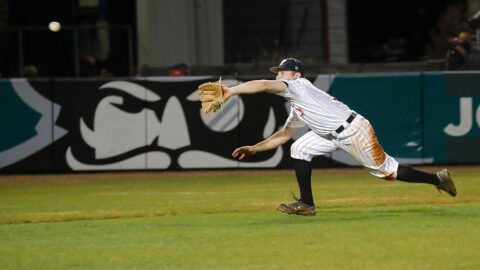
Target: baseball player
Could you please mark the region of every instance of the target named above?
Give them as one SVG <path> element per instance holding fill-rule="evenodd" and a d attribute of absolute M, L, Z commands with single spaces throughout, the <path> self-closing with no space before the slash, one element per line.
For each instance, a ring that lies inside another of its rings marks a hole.
<path fill-rule="evenodd" d="M 235 149 L 232 156 L 241 160 L 250 155 L 260 152 L 274 149 L 290 140 L 301 127 L 307 126 L 311 130 L 293 143 L 291 147 L 291 156 L 294 161 L 294 166 L 300 191 L 300 200 L 294 196 L 295 202 L 277 205 L 278 210 L 288 214 L 293 214 L 311 216 L 316 214 L 315 206 L 311 188 L 311 161 L 313 157 L 323 155 L 339 150 L 345 151 L 352 156 L 373 175 L 386 180 L 399 180 L 407 182 L 433 184 L 439 191 L 443 190 L 452 196 L 456 196 L 456 189 L 449 173 L 446 169 L 436 173 L 427 173 L 407 166 L 401 165 L 384 151 L 378 141 L 373 128 L 368 120 L 329 94 L 317 88 L 308 80 L 304 78 L 304 67 L 299 60 L 292 58 L 286 58 L 276 67 L 271 67 L 270 71 L 277 74 L 276 80 L 256 80 L 246 82 L 234 87 L 222 87 L 226 98 L 236 95 L 266 92 L 282 96 L 288 100 L 291 106 L 290 113 L 282 129 L 278 131 L 263 141 L 251 146 L 243 146 Z"/>

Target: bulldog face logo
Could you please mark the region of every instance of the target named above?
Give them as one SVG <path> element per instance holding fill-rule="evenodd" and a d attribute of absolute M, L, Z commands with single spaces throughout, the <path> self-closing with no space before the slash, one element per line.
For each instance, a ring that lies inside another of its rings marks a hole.
<path fill-rule="evenodd" d="M 202 82 L 197 79 L 186 83 L 167 78 L 149 81 L 145 83 L 126 81 L 112 81 L 100 85 L 97 90 L 98 102 L 92 111 L 88 111 L 79 117 L 77 129 L 79 133 L 80 142 L 74 142 L 65 150 L 65 158 L 69 167 L 74 170 L 108 170 L 141 169 L 194 168 L 244 167 L 276 167 L 283 159 L 283 151 L 281 147 L 274 152 L 267 153 L 247 162 L 241 162 L 230 158 L 231 151 L 238 143 L 238 133 L 252 122 L 256 123 L 246 138 L 252 144 L 271 135 L 279 124 L 276 119 L 273 107 L 266 106 L 262 109 L 257 109 L 263 117 L 248 112 L 249 101 L 244 101 L 242 97 L 233 97 L 226 103 L 223 109 L 209 116 L 205 115 L 201 110 L 197 86 Z M 231 86 L 241 82 L 235 81 L 223 81 Z M 185 91 L 184 87 L 189 87 L 190 91 Z M 252 116 L 258 119 L 245 119 Z"/>
<path fill-rule="evenodd" d="M 81 171 L 143 169 L 223 168 L 256 167 L 275 167 L 286 160 L 282 146 L 274 151 L 263 152 L 251 157 L 246 161 L 237 161 L 230 156 L 236 146 L 253 144 L 265 139 L 282 126 L 287 116 L 283 98 L 268 94 L 262 94 L 232 97 L 219 112 L 206 116 L 201 109 L 197 86 L 207 81 L 213 81 L 212 77 L 189 77 L 179 78 L 159 77 L 155 78 L 134 78 L 127 80 L 110 81 L 103 79 L 75 79 L 35 80 L 15 79 L 3 81 L 3 108 L 15 108 L 14 112 L 4 109 L 5 115 L 12 114 L 23 121 L 4 121 L 4 139 L 0 147 L 0 168 L 5 171 L 32 171 L 45 172 L 52 171 L 65 172 L 70 170 Z M 224 80 L 225 85 L 233 86 L 241 82 L 233 80 Z"/>

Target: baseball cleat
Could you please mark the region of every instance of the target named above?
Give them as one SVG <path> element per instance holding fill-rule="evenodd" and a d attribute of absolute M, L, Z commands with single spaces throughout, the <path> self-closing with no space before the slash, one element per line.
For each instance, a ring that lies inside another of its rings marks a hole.
<path fill-rule="evenodd" d="M 278 210 L 284 213 L 288 214 L 292 214 L 308 216 L 312 216 L 316 215 L 315 205 L 310 205 L 306 204 L 299 200 L 296 200 L 298 201 L 292 203 L 286 204 L 278 204 L 276 208 Z"/>
<path fill-rule="evenodd" d="M 443 169 L 442 171 L 436 173 L 439 180 L 439 183 L 437 187 L 438 191 L 442 190 L 446 192 L 452 196 L 456 196 L 457 193 L 456 190 L 454 183 L 451 178 L 449 171 L 447 169 Z"/>

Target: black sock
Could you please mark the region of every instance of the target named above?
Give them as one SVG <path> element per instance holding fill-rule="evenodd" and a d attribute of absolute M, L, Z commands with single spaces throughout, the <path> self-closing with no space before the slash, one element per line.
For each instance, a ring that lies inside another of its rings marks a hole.
<path fill-rule="evenodd" d="M 403 165 L 399 165 L 397 172 L 397 178 L 395 179 L 406 182 L 421 183 L 428 183 L 436 186 L 439 184 L 439 180 L 436 174 L 429 173 L 417 170 L 411 167 Z"/>
<path fill-rule="evenodd" d="M 294 159 L 294 166 L 296 174 L 297 180 L 300 190 L 300 196 L 301 194 L 300 200 L 306 204 L 312 205 L 314 204 L 311 186 L 311 174 L 312 172 L 311 163 L 304 160 Z"/>

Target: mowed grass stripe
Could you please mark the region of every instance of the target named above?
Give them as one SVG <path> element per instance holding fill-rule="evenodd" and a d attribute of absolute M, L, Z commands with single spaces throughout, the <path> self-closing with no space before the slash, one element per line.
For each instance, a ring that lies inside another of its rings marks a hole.
<path fill-rule="evenodd" d="M 289 191 L 294 191 L 298 194 L 296 181 L 293 176 L 211 176 L 191 177 L 123 179 L 102 181 L 100 173 L 98 181 L 76 182 L 53 182 L 13 183 L 0 185 L 0 224 L 32 223 L 124 218 L 222 213 L 267 212 L 272 211 L 277 203 L 292 201 Z M 454 173 L 454 177 L 459 194 L 455 199 L 444 193 L 439 195 L 435 188 L 430 185 L 383 181 L 365 173 L 359 174 L 336 174 L 314 175 L 312 183 L 318 211 L 326 209 L 348 207 L 365 207 L 424 204 L 478 203 L 480 199 L 479 173 L 471 172 Z"/>
<path fill-rule="evenodd" d="M 276 212 L 200 214 L 125 219 L 33 224 L 0 225 L 0 269 L 7 269 L 403 269 L 477 269 L 480 264 L 478 253 L 480 232 L 478 228 L 480 208 L 479 204 L 452 204 L 448 205 L 406 205 L 382 207 L 354 207 L 322 210 L 316 217 L 287 216 Z"/>

